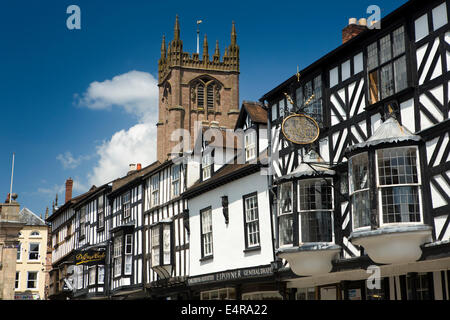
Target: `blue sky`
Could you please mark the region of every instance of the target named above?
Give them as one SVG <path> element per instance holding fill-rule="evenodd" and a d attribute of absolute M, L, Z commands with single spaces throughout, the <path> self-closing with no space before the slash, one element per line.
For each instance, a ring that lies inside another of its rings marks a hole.
<path fill-rule="evenodd" d="M 2 113 L 0 131 L 0 202 L 9 193 L 12 153 L 16 154 L 13 192 L 19 193 L 19 202 L 38 214 L 44 213 L 58 192 L 61 205 L 64 201 L 64 182 L 69 176 L 75 180 L 74 196 L 86 191 L 93 184 L 106 183 L 109 177 L 126 174 L 126 163 L 140 162 L 144 165 L 154 160 L 154 135 L 156 92 L 154 86 L 160 54 L 161 38 L 164 33 L 168 41 L 172 40 L 175 15 L 179 14 L 184 51 L 192 53 L 196 48 L 196 20 L 202 19 L 201 36 L 207 32 L 211 53 L 218 39 L 222 55 L 230 40 L 231 22 L 235 20 L 241 57 L 240 100 L 257 100 L 265 93 L 295 73 L 298 64 L 302 69 L 341 44 L 341 32 L 350 17 L 367 18 L 366 8 L 373 4 L 380 6 L 383 17 L 406 2 L 397 0 L 301 1 L 284 2 L 268 1 L 195 1 L 195 8 L 190 1 L 153 1 L 47 0 L 37 1 L 5 0 L 0 2 L 0 105 Z M 74 4 L 81 8 L 81 30 L 68 30 L 66 26 L 67 7 Z"/>

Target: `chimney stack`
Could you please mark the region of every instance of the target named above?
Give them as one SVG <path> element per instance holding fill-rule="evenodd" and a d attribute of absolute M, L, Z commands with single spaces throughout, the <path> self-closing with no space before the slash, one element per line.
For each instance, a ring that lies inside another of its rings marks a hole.
<path fill-rule="evenodd" d="M 359 19 L 359 24 L 356 18 L 351 18 L 349 19 L 349 23 L 342 31 L 342 43 L 345 43 L 354 37 L 358 35 L 364 31 L 367 30 L 367 20 L 364 18 Z"/>
<path fill-rule="evenodd" d="M 138 171 L 139 171 L 143 168 L 142 167 L 141 163 L 138 163 L 136 169 Z"/>
<path fill-rule="evenodd" d="M 137 166 L 135 165 L 137 164 L 129 164 L 129 170 L 127 174 L 128 175 L 136 171 Z"/>
<path fill-rule="evenodd" d="M 73 180 L 70 178 L 66 180 L 65 187 L 66 187 L 65 194 L 65 203 L 66 203 L 72 199 L 72 198 Z"/>

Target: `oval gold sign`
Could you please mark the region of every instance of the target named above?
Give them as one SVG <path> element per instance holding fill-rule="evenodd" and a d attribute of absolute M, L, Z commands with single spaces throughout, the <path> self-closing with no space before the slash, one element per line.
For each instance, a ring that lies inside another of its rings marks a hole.
<path fill-rule="evenodd" d="M 282 126 L 282 132 L 285 138 L 293 143 L 298 144 L 309 144 L 314 142 L 318 138 L 319 134 L 319 127 L 316 121 L 312 118 L 306 115 L 302 114 L 296 114 L 289 116 L 283 121 Z"/>

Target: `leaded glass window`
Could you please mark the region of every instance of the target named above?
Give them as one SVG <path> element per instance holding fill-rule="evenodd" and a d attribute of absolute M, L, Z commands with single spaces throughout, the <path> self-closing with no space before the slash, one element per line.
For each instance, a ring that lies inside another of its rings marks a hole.
<path fill-rule="evenodd" d="M 405 51 L 406 53 L 404 26 L 398 28 L 367 47 L 367 62 L 369 89 L 369 98 L 371 104 L 378 102 L 380 99 L 384 99 L 406 88 L 407 86 L 407 65 Z"/>
<path fill-rule="evenodd" d="M 363 227 L 370 226 L 370 210 L 369 187 L 369 176 L 368 153 L 364 153 L 351 157 L 349 161 L 350 198 L 351 197 L 353 221 L 353 228 L 355 229 Z"/>
<path fill-rule="evenodd" d="M 310 179 L 308 180 L 299 181 L 299 183 L 300 225 L 301 242 L 332 242 L 332 219 L 333 201 L 332 180 L 315 179 Z"/>
<path fill-rule="evenodd" d="M 420 189 L 417 158 L 417 147 L 403 147 L 401 148 L 393 148 L 377 150 L 377 158 L 378 180 L 382 211 L 382 223 L 388 223 L 415 222 L 421 222 L 420 209 Z"/>

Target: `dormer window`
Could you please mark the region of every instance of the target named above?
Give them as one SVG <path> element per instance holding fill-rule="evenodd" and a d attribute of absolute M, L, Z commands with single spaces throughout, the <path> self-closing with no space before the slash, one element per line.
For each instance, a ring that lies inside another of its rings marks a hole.
<path fill-rule="evenodd" d="M 212 169 L 212 157 L 211 152 L 205 152 L 202 157 L 202 179 L 205 180 L 210 178 L 211 177 Z"/>
<path fill-rule="evenodd" d="M 256 156 L 256 131 L 252 130 L 248 130 L 250 131 L 245 134 L 245 147 L 246 161 L 249 161 L 255 158 Z"/>

